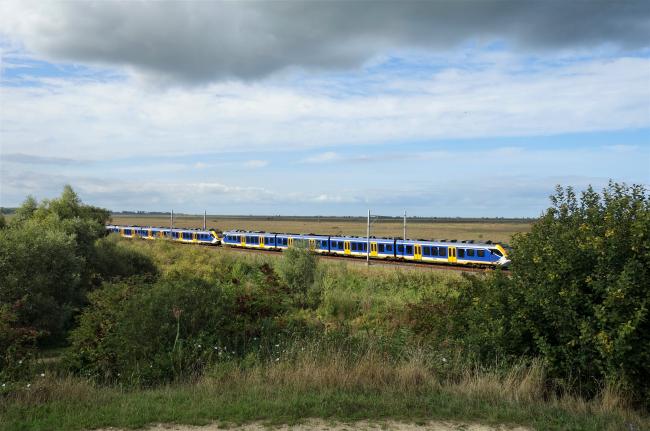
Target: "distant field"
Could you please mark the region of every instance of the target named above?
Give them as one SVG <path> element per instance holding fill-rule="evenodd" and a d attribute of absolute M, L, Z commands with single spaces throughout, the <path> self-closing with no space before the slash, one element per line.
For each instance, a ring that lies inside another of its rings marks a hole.
<path fill-rule="evenodd" d="M 219 230 L 228 230 L 235 229 L 298 233 L 313 233 L 335 235 L 366 235 L 366 221 L 362 219 L 330 218 L 292 218 L 256 217 L 221 217 L 207 216 L 207 227 Z M 530 231 L 531 223 L 526 221 L 500 221 L 496 220 L 476 221 L 441 221 L 427 220 L 419 220 L 407 221 L 407 236 L 411 238 L 434 239 L 459 239 L 491 240 L 497 242 L 510 243 L 513 234 Z M 112 223 L 145 226 L 169 226 L 169 218 L 162 216 L 147 216 L 113 215 Z M 401 237 L 403 232 L 401 220 L 374 220 L 371 226 L 371 235 L 385 237 Z M 174 227 L 198 228 L 203 226 L 203 218 L 199 216 L 180 216 L 175 218 Z"/>

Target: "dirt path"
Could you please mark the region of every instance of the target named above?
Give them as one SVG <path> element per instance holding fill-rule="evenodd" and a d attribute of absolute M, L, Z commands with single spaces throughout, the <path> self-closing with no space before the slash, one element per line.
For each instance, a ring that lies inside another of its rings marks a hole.
<path fill-rule="evenodd" d="M 405 422 L 389 421 L 372 422 L 364 421 L 348 423 L 332 422 L 321 420 L 310 420 L 300 424 L 271 426 L 260 423 L 255 423 L 231 427 L 217 424 L 202 426 L 159 424 L 145 429 L 149 431 L 265 431 L 271 430 L 276 431 L 348 431 L 352 430 L 375 431 L 384 431 L 388 430 L 397 431 L 504 431 L 531 431 L 531 429 L 522 427 L 493 426 L 465 423 L 432 421 L 424 424 L 418 424 Z M 119 431 L 113 427 L 97 431 Z"/>

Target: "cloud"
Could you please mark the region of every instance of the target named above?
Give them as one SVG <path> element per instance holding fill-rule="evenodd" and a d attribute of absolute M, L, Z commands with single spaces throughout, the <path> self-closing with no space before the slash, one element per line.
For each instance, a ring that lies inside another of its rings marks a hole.
<path fill-rule="evenodd" d="M 420 2 L 273 2 L 259 1 L 235 2 L 3 2 L 0 25 L 10 37 L 20 39 L 31 51 L 51 59 L 74 62 L 126 66 L 139 73 L 186 83 L 204 83 L 217 80 L 240 79 L 258 79 L 291 67 L 336 69 L 356 67 L 376 56 L 402 50 L 416 49 L 442 51 L 470 42 L 486 45 L 496 42 L 504 42 L 523 51 L 565 50 L 589 48 L 605 45 L 628 49 L 647 47 L 650 40 L 650 3 L 642 0 L 614 1 L 525 2 L 512 0 L 485 0 L 480 2 L 444 1 Z"/>
<path fill-rule="evenodd" d="M 331 161 L 337 157 L 334 147 L 422 142 L 449 139 L 549 135 L 649 127 L 648 106 L 650 91 L 647 81 L 650 58 L 621 58 L 609 60 L 585 60 L 523 73 L 490 64 L 469 69 L 447 68 L 422 76 L 396 78 L 389 74 L 357 75 L 332 81 L 332 85 L 349 86 L 365 90 L 357 93 L 322 94 L 322 82 L 303 81 L 299 87 L 280 82 L 248 83 L 229 82 L 210 85 L 204 88 L 152 90 L 131 81 L 104 82 L 46 79 L 37 87 L 2 87 L 3 105 L 12 108 L 3 110 L 2 140 L 4 152 L 43 157 L 59 157 L 63 154 L 80 155 L 97 160 L 151 155 L 155 156 L 239 151 L 319 149 L 322 153 L 305 162 L 313 163 Z"/>
<path fill-rule="evenodd" d="M 334 162 L 340 160 L 341 156 L 335 152 L 324 152 L 301 160 L 301 163 L 316 164 L 321 163 L 325 163 Z"/>
<path fill-rule="evenodd" d="M 244 163 L 245 167 L 254 168 L 259 168 L 266 167 L 269 163 L 268 161 L 264 160 L 249 160 Z"/>
<path fill-rule="evenodd" d="M 10 153 L 8 154 L 0 154 L 3 162 L 33 165 L 57 165 L 61 166 L 68 165 L 78 165 L 88 163 L 87 161 L 78 160 L 74 159 L 57 157 L 48 157 L 18 153 Z"/>

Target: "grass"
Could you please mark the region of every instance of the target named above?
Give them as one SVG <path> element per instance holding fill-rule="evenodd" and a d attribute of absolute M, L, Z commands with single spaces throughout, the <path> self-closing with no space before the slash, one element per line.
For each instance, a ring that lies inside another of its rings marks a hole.
<path fill-rule="evenodd" d="M 109 427 L 137 428 L 152 423 L 178 423 L 200 425 L 212 422 L 239 423 L 262 421 L 270 424 L 295 423 L 308 418 L 319 418 L 344 421 L 393 419 L 410 422 L 445 420 L 506 425 L 523 425 L 542 430 L 599 430 L 648 429 L 650 421 L 626 409 L 615 392 L 606 390 L 596 399 L 589 402 L 567 396 L 562 398 L 548 397 L 543 388 L 543 368 L 538 364 L 515 367 L 506 372 L 479 371 L 461 367 L 453 378 L 442 378 L 430 365 L 426 354 L 416 351 L 394 364 L 372 350 L 357 359 L 333 350 L 324 355 L 320 351 L 308 349 L 300 354 L 261 364 L 246 365 L 245 361 L 221 363 L 204 376 L 191 383 L 179 383 L 149 390 L 128 390 L 117 387 L 99 387 L 82 379 L 70 377 L 46 377 L 0 401 L 0 430 L 70 430 Z"/>
<path fill-rule="evenodd" d="M 302 318 L 319 323 L 324 333 L 322 338 L 289 340 L 274 349 L 271 356 L 257 356 L 252 352 L 243 357 L 218 362 L 195 378 L 153 388 L 127 388 L 116 382 L 112 385 L 100 385 L 66 372 L 60 361 L 61 350 L 40 354 L 29 382 L 14 383 L 0 392 L 0 430 L 29 430 L 90 429 L 104 427 L 138 428 L 154 423 L 177 423 L 198 425 L 216 422 L 225 424 L 258 421 L 271 424 L 294 423 L 313 418 L 344 421 L 369 420 L 373 421 L 394 420 L 419 423 L 438 420 L 526 426 L 541 430 L 650 430 L 650 418 L 628 407 L 624 396 L 608 386 L 595 399 L 587 400 L 568 394 L 560 396 L 548 388 L 543 364 L 539 363 L 481 366 L 450 348 L 432 344 L 406 343 L 400 338 L 409 324 L 408 305 L 418 303 L 423 297 L 445 299 L 464 288 L 466 279 L 454 273 L 409 271 L 396 268 L 361 267 L 338 261 L 318 265 L 316 287 L 321 293 L 321 302 L 313 309 L 296 311 Z M 221 270 L 237 274 L 243 285 L 254 282 L 257 268 L 264 264 L 274 266 L 274 257 L 223 251 L 209 252 L 213 248 L 191 247 L 164 241 L 135 241 L 113 237 L 119 246 L 139 250 L 152 258 L 164 277 L 183 277 L 189 274 L 209 281 L 218 279 Z"/>
<path fill-rule="evenodd" d="M 313 233 L 333 235 L 347 235 L 366 236 L 366 221 L 361 219 L 335 218 L 313 218 L 235 217 L 229 218 L 208 216 L 206 226 L 221 230 L 230 230 L 235 229 L 298 233 Z M 409 220 L 407 224 L 407 237 L 412 238 L 435 239 L 459 239 L 490 240 L 503 243 L 509 243 L 514 233 L 529 232 L 532 223 L 525 221 L 498 221 L 494 220 L 484 221 L 428 221 Z M 160 216 L 135 216 L 113 215 L 112 220 L 115 224 L 150 226 L 169 226 L 169 218 Z M 380 237 L 400 237 L 404 234 L 402 221 L 392 220 L 378 220 L 373 222 L 371 234 Z M 175 227 L 199 228 L 203 226 L 203 216 L 181 216 L 175 218 Z"/>

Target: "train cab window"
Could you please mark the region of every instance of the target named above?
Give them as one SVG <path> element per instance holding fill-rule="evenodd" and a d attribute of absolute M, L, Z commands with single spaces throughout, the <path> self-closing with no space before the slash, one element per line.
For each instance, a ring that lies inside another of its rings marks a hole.
<path fill-rule="evenodd" d="M 460 258 L 464 258 L 465 256 L 465 249 L 459 248 L 458 251 L 458 257 Z"/>
<path fill-rule="evenodd" d="M 500 257 L 502 257 L 503 256 L 501 252 L 497 249 L 491 249 L 490 251 L 491 253 Z"/>
<path fill-rule="evenodd" d="M 406 254 L 409 255 L 413 254 L 413 246 L 411 245 L 407 245 L 406 248 Z"/>
<path fill-rule="evenodd" d="M 404 252 L 404 246 L 402 245 L 398 245 L 397 248 L 397 252 L 401 254 Z"/>
<path fill-rule="evenodd" d="M 477 252 L 478 257 L 484 257 L 485 255 L 485 250 L 483 249 L 479 249 Z"/>
<path fill-rule="evenodd" d="M 475 253 L 475 250 L 473 249 L 468 249 L 467 252 L 467 256 L 470 257 L 474 257 Z"/>
<path fill-rule="evenodd" d="M 447 249 L 443 247 L 439 247 L 439 256 L 444 257 L 445 257 L 447 253 Z"/>
<path fill-rule="evenodd" d="M 385 249 L 384 246 L 385 248 L 384 244 L 378 244 L 378 251 L 379 253 L 383 253 Z"/>

